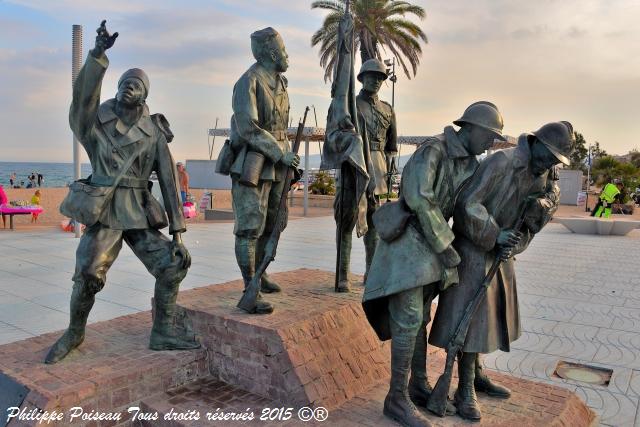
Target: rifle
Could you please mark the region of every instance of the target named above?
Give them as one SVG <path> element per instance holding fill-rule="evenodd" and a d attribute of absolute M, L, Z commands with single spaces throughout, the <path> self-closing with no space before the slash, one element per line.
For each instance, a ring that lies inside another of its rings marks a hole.
<path fill-rule="evenodd" d="M 387 193 L 386 202 L 384 203 L 389 203 L 390 201 L 392 178 L 394 174 L 395 164 L 394 159 L 392 156 L 387 172 Z"/>
<path fill-rule="evenodd" d="M 283 188 L 273 230 L 265 246 L 265 253 L 249 285 L 245 290 L 237 306 L 249 313 L 255 313 L 257 298 L 259 293 L 261 278 L 264 273 L 271 262 L 275 259 L 276 251 L 280 235 L 283 230 L 284 217 L 287 213 L 287 197 L 290 189 L 289 185 L 294 176 L 294 170 L 290 167 L 287 171 L 284 188 Z M 301 141 L 309 107 L 306 107 L 303 119 L 299 123 L 294 143 L 291 151 L 297 155 Z"/>
<path fill-rule="evenodd" d="M 502 262 L 499 252 L 498 253 L 484 279 L 478 288 L 473 298 L 466 308 L 464 313 L 457 326 L 455 333 L 447 345 L 446 350 L 447 354 L 444 373 L 439 378 L 427 403 L 427 410 L 443 418 L 446 412 L 448 394 L 452 378 L 453 365 L 455 358 L 461 351 L 464 346 L 471 321 L 478 307 L 485 297 L 487 290 L 490 285 Z M 523 207 L 518 220 L 513 230 L 519 231 L 524 224 L 526 211 L 528 204 L 528 199 Z"/>

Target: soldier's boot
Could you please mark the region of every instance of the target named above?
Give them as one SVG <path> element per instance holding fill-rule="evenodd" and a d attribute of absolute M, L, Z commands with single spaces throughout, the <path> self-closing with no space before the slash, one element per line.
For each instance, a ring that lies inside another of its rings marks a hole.
<path fill-rule="evenodd" d="M 363 238 L 365 249 L 365 256 L 366 266 L 364 278 L 365 282 L 368 275 L 369 271 L 375 252 L 377 244 L 379 240 L 378 234 L 376 230 L 371 227 L 365 234 Z"/>
<path fill-rule="evenodd" d="M 52 364 L 62 360 L 72 350 L 80 345 L 84 339 L 87 320 L 91 309 L 95 301 L 95 293 L 84 283 L 80 281 L 75 281 L 73 287 L 70 303 L 70 320 L 68 328 L 65 332 L 50 349 L 45 359 L 45 363 Z"/>
<path fill-rule="evenodd" d="M 266 272 L 261 276 L 261 292 L 266 293 L 274 293 L 281 292 L 281 287 L 277 283 L 270 279 Z M 263 236 L 258 239 L 256 250 L 256 265 L 263 261 L 264 255 L 265 246 L 269 236 Z"/>
<path fill-rule="evenodd" d="M 475 366 L 476 354 L 465 352 L 458 358 L 458 371 L 459 375 L 458 386 L 454 398 L 454 402 L 458 413 L 462 418 L 473 421 L 479 421 L 481 418 L 481 413 L 474 386 Z"/>
<path fill-rule="evenodd" d="M 245 289 L 248 287 L 255 273 L 256 251 L 257 240 L 252 238 L 242 237 L 236 237 L 235 248 L 236 258 L 243 278 Z M 257 298 L 255 311 L 251 314 L 268 314 L 273 312 L 273 306 L 267 301 L 263 299 L 260 291 Z"/>
<path fill-rule="evenodd" d="M 430 427 L 431 425 L 427 418 L 418 410 L 410 398 L 408 390 L 409 376 L 409 372 L 414 351 L 415 336 L 404 334 L 400 334 L 392 337 L 391 352 L 391 372 L 390 389 L 385 399 L 383 413 L 388 417 L 393 419 L 404 426 L 413 427 Z"/>
<path fill-rule="evenodd" d="M 474 384 L 476 392 L 483 392 L 493 397 L 507 399 L 511 396 L 511 391 L 507 388 L 491 381 L 489 377 L 483 372 L 482 364 L 480 359 L 480 355 L 478 352 L 476 355 Z"/>
<path fill-rule="evenodd" d="M 420 407 L 426 408 L 427 404 L 432 392 L 432 387 L 429 382 L 427 374 L 427 351 L 426 324 L 423 323 L 417 335 L 411 365 L 411 374 L 409 384 L 409 395 L 414 404 Z M 447 401 L 446 415 L 452 415 L 456 413 L 456 409 L 451 402 Z"/>
<path fill-rule="evenodd" d="M 336 291 L 339 292 L 350 292 L 351 284 L 349 278 L 350 261 L 352 244 L 352 233 L 344 233 L 341 240 L 338 244 L 340 245 L 341 254 L 339 262 L 338 275 L 338 285 Z"/>
<path fill-rule="evenodd" d="M 176 328 L 175 324 L 176 302 L 180 283 L 186 274 L 186 270 L 177 270 L 177 267 L 171 267 L 163 272 L 156 280 L 154 294 L 154 316 L 150 339 L 149 348 L 152 350 L 183 350 L 200 348 L 200 344 L 193 333 L 182 328 Z"/>

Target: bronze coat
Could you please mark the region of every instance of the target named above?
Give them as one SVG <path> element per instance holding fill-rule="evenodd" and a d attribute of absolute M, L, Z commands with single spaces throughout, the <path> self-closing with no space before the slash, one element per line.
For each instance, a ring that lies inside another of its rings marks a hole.
<path fill-rule="evenodd" d="M 120 173 L 121 168 L 129 157 L 141 149 L 138 156 L 115 191 L 109 206 L 105 209 L 99 221 L 110 228 L 120 230 L 150 228 L 145 212 L 147 203 L 157 203 L 146 187 L 152 171 L 156 171 L 170 225 L 168 233 L 184 232 L 186 228 L 181 204 L 178 197 L 177 172 L 164 134 L 151 119 L 146 104 L 141 118 L 129 129 L 119 120 L 114 111 L 116 101 L 112 98 L 100 105 L 101 84 L 109 62 L 105 54 L 96 59 L 90 53 L 75 82 L 69 117 L 70 125 L 74 134 L 86 150 L 93 170 L 91 182 L 97 185 L 108 186 Z"/>
<path fill-rule="evenodd" d="M 452 127 L 448 126 L 441 135 L 429 138 L 415 152 L 404 167 L 401 184 L 400 195 L 409 209 L 415 216 L 400 237 L 390 243 L 380 239 L 374 255 L 365 286 L 363 305 L 370 323 L 381 339 L 388 339 L 388 319 L 387 296 L 442 280 L 446 274 L 437 255 L 453 242 L 455 236 L 447 223 L 453 213 L 457 191 L 474 172 L 478 164 L 476 158 L 468 153 Z M 455 280 L 455 269 L 447 269 L 447 276 L 451 278 L 445 282 L 445 286 Z"/>
<path fill-rule="evenodd" d="M 548 177 L 549 173 L 536 177 L 530 172 L 530 151 L 526 135 L 522 135 L 517 147 L 497 152 L 483 161 L 477 171 L 461 193 L 456 205 L 454 216 L 455 247 L 462 259 L 458 269 L 460 282 L 440 294 L 437 311 L 433 323 L 429 340 L 430 344 L 444 348 L 455 331 L 464 311 L 471 300 L 496 256 L 494 246 L 500 230 L 512 228 L 515 224 L 528 196 L 534 194 L 549 201 L 554 212 L 558 205 L 558 186 Z M 502 264 L 472 320 L 463 350 L 469 352 L 488 353 L 496 350 L 509 351 L 511 343 L 520 336 L 521 330 L 516 283 L 514 257 Z M 524 252 L 534 235 L 525 228 L 525 235 L 515 253 Z"/>
<path fill-rule="evenodd" d="M 373 170 L 368 171 L 370 176 L 375 182 L 374 195 L 382 195 L 387 193 L 387 157 L 394 156 L 397 152 L 397 130 L 395 114 L 390 104 L 383 101 L 376 95 L 369 97 L 366 92 L 361 91 L 356 98 L 356 103 L 358 111 L 364 122 L 369 142 L 371 166 Z"/>
<path fill-rule="evenodd" d="M 242 75 L 233 88 L 232 104 L 233 112 L 230 138 L 232 142 L 231 146 L 235 154 L 235 158 L 230 171 L 233 178 L 242 175 L 246 151 L 255 151 L 265 156 L 265 161 L 259 179 L 280 181 L 286 171 L 285 167 L 274 167 L 288 150 L 290 151 L 287 134 L 290 107 L 287 91 L 287 80 L 280 74 L 269 73 L 260 63 L 255 63 Z"/>

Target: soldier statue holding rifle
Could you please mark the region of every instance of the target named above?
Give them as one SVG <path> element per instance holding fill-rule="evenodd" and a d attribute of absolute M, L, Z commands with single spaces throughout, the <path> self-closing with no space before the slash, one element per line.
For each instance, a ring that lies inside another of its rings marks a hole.
<path fill-rule="evenodd" d="M 363 63 L 357 78 L 364 86 L 356 98 L 354 88 L 354 65 L 353 22 L 347 1 L 346 10 L 338 29 L 338 51 L 332 89 L 332 102 L 328 113 L 326 134 L 321 169 L 340 169 L 334 206 L 334 214 L 337 226 L 336 240 L 337 250 L 335 291 L 340 292 L 350 292 L 349 269 L 353 228 L 359 237 L 364 236 L 366 255 L 366 267 L 368 272 L 378 239 L 371 217 L 379 203 L 379 196 L 388 193 L 388 174 L 394 170 L 394 157 L 397 151 L 396 119 L 391 105 L 379 99 L 378 95 L 382 82 L 388 78 L 384 63 L 374 58 Z"/>
<path fill-rule="evenodd" d="M 154 350 L 192 349 L 200 346 L 192 333 L 177 331 L 174 325 L 175 306 L 179 285 L 185 276 L 192 260 L 181 239 L 181 234 L 186 231 L 176 180 L 177 173 L 168 146 L 173 137 L 165 117 L 159 114 L 150 115 L 146 100 L 149 90 L 149 80 L 145 72 L 136 68 L 126 71 L 119 80 L 116 97 L 100 104 L 101 85 L 109 63 L 105 51 L 113 46 L 119 33 L 109 34 L 103 21 L 97 32 L 95 46 L 90 52 L 75 82 L 69 120 L 73 132 L 88 154 L 93 172 L 89 179 L 74 182 L 60 208 L 62 212 L 87 226 L 77 248 L 73 290 L 71 297 L 69 326 L 64 334 L 51 348 L 46 358 L 46 363 L 56 363 L 84 341 L 86 323 L 96 295 L 105 285 L 107 272 L 120 252 L 124 241 L 156 279 L 154 298 L 155 313 L 149 347 Z M 164 201 L 164 207 L 150 194 L 149 177 L 154 170 L 157 174 Z M 167 226 L 168 213 L 169 234 L 173 235 L 172 241 L 158 230 Z"/>
<path fill-rule="evenodd" d="M 291 150 L 287 135 L 289 115 L 289 103 L 286 78 L 282 74 L 288 69 L 288 58 L 282 38 L 277 31 L 270 27 L 251 33 L 251 49 L 256 61 L 239 79 L 233 89 L 230 143 L 226 143 L 219 157 L 217 171 L 232 176 L 232 201 L 235 218 L 235 255 L 247 290 L 256 272 L 256 266 L 264 259 L 272 232 L 276 226 L 282 229 L 286 228 L 287 206 L 280 203 L 282 194 L 289 189 L 288 175 L 291 169 L 299 165 L 299 156 Z M 260 278 L 260 289 L 255 300 L 242 308 L 253 313 L 264 314 L 273 312 L 273 306 L 261 297 L 261 293 L 280 292 L 280 287 L 264 273 Z"/>
<path fill-rule="evenodd" d="M 553 122 L 545 125 L 535 132 L 520 135 L 517 147 L 497 152 L 483 161 L 458 198 L 454 214 L 455 248 L 462 260 L 459 266 L 459 285 L 447 289 L 441 293 L 429 343 L 447 349 L 447 361 L 445 373 L 438 381 L 429 403 L 429 409 L 440 415 L 444 414 L 444 402 L 449 389 L 453 360 L 458 354 L 458 370 L 459 380 L 454 402 L 458 412 L 465 419 L 478 420 L 482 417 L 475 392 L 483 392 L 498 398 L 508 398 L 511 391 L 493 382 L 482 371 L 479 354 L 498 350 L 509 351 L 510 345 L 521 333 L 513 256 L 525 250 L 533 238 L 549 220 L 558 207 L 559 191 L 556 180 L 554 165 L 561 163 L 568 165 L 574 139 L 572 126 L 567 122 Z"/>
<path fill-rule="evenodd" d="M 404 168 L 398 201 L 382 205 L 373 217 L 380 239 L 365 284 L 363 306 L 369 322 L 381 340 L 391 340 L 391 381 L 384 405 L 384 414 L 408 426 L 430 426 L 426 418 L 415 407 L 426 407 L 431 391 L 427 376 L 427 334 L 426 327 L 430 320 L 431 302 L 438 293 L 457 282 L 457 266 L 461 260 L 453 245 L 454 234 L 447 224 L 452 215 L 457 194 L 479 165 L 476 156 L 490 148 L 496 138 L 502 138 L 503 119 L 496 106 L 490 102 L 480 101 L 469 106 L 455 123 L 460 129 L 447 125 L 442 134 L 427 138 L 411 157 Z M 452 414 L 455 410 L 451 405 L 448 411 Z"/>

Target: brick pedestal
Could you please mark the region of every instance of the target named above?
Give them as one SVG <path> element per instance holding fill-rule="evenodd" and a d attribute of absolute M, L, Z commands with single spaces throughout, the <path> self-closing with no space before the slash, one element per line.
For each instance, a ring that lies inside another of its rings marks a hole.
<path fill-rule="evenodd" d="M 58 410 L 69 414 L 70 407 L 81 406 L 86 411 L 121 413 L 120 421 L 81 421 L 53 423 L 48 425 L 99 426 L 194 426 L 243 424 L 205 420 L 206 412 L 241 412 L 251 409 L 257 418 L 249 424 L 270 425 L 302 425 L 296 414 L 300 406 L 322 406 L 329 409 L 329 421 L 315 425 L 364 426 L 396 425 L 381 414 L 389 379 L 389 346 L 379 342 L 366 321 L 360 305 L 361 288 L 350 294 L 334 294 L 332 273 L 314 270 L 298 270 L 272 275 L 283 287 L 283 293 L 265 296 L 276 306 L 276 313 L 267 316 L 248 315 L 235 307 L 242 288 L 241 280 L 182 292 L 179 298 L 179 318 L 192 326 L 201 339 L 204 348 L 196 351 L 156 352 L 147 349 L 151 320 L 150 311 L 89 325 L 85 342 L 62 362 L 50 366 L 41 362 L 60 332 L 0 346 L 0 372 L 28 387 L 30 391 L 22 407 L 26 409 Z M 483 416 L 481 425 L 502 426 L 589 426 L 596 417 L 576 395 L 564 389 L 490 372 L 492 377 L 511 388 L 514 395 L 507 401 L 481 396 Z M 257 422 L 263 408 L 283 407 L 294 407 L 293 417 L 287 421 Z M 444 353 L 430 348 L 429 371 L 432 381 L 442 370 Z M 135 405 L 150 413 L 157 412 L 158 420 L 133 422 L 126 409 Z M 163 420 L 166 414 L 195 412 L 202 414 L 199 420 Z M 467 424 L 458 417 L 439 418 L 430 416 L 434 425 L 450 426 Z M 37 425 L 35 421 L 10 423 L 10 425 Z"/>
<path fill-rule="evenodd" d="M 389 343 L 381 343 L 369 325 L 361 307 L 361 293 L 338 294 L 333 291 L 333 275 L 320 270 L 300 270 L 275 276 L 285 292 L 265 296 L 276 307 L 272 315 L 249 315 L 236 307 L 242 286 L 239 281 L 180 293 L 178 304 L 186 311 L 196 333 L 203 337 L 202 342 L 209 352 L 209 369 L 216 378 L 263 397 L 296 405 L 315 405 L 333 409 L 351 398 L 368 390 L 380 379 L 389 376 Z"/>

